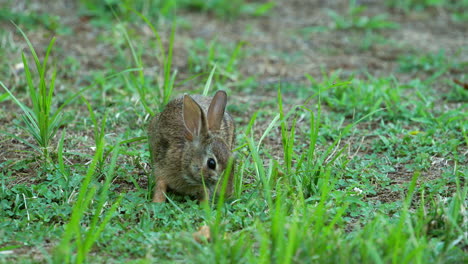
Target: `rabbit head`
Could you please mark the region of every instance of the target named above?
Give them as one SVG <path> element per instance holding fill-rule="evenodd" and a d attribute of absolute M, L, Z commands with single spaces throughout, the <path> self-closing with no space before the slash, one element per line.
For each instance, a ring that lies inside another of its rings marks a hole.
<path fill-rule="evenodd" d="M 219 91 L 213 98 L 209 106 L 207 113 L 205 114 L 202 108 L 193 98 L 188 95 L 184 95 L 183 102 L 183 120 L 185 128 L 184 135 L 188 143 L 182 164 L 186 164 L 187 175 L 186 176 L 188 181 L 194 183 L 200 183 L 204 182 L 208 187 L 212 187 L 219 179 L 226 168 L 231 154 L 231 150 L 223 138 L 219 133 L 221 128 L 227 101 L 227 97 L 225 91 Z"/>

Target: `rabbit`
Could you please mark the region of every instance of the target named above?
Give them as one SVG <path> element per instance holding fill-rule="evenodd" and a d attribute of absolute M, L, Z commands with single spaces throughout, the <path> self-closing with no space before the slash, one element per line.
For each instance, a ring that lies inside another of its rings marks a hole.
<path fill-rule="evenodd" d="M 219 89 L 212 98 L 199 95 L 190 96 L 186 94 L 169 102 L 163 111 L 153 117 L 149 124 L 148 131 L 148 138 L 152 167 L 152 173 L 156 183 L 154 190 L 153 202 L 164 203 L 166 199 L 165 193 L 169 190 L 182 194 L 196 197 L 201 202 L 210 198 L 218 181 L 221 177 L 232 155 L 232 150 L 234 143 L 234 135 L 235 127 L 233 119 L 225 110 L 227 102 L 227 93 Z M 233 165 L 231 170 L 226 191 L 227 196 L 232 195 Z"/>

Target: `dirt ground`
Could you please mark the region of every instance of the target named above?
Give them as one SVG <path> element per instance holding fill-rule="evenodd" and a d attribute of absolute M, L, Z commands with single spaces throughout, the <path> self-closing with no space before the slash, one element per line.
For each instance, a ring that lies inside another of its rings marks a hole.
<path fill-rule="evenodd" d="M 242 58 L 242 63 L 238 68 L 242 76 L 257 76 L 260 83 L 266 85 L 280 81 L 289 82 L 299 82 L 305 79 L 304 75 L 309 74 L 320 79 L 322 68 L 327 72 L 342 69 L 349 72 L 358 72 L 364 69 L 374 76 L 387 76 L 391 73 L 397 73 L 401 79 L 414 77 L 399 73 L 396 69 L 395 61 L 397 57 L 413 52 L 436 53 L 443 49 L 448 57 L 457 55 L 462 60 L 466 60 L 466 51 L 459 53 L 460 49 L 468 44 L 466 35 L 468 27 L 461 22 L 453 22 L 443 9 L 429 8 L 424 12 L 404 13 L 400 10 L 390 8 L 375 1 L 357 1 L 369 7 L 363 14 L 370 16 L 385 12 L 390 14 L 388 19 L 401 25 L 396 29 L 376 30 L 386 39 L 399 45 L 383 44 L 374 45 L 365 50 L 358 48 L 363 37 L 363 32 L 359 30 L 325 30 L 321 32 L 307 32 L 307 28 L 332 27 L 333 22 L 327 12 L 331 10 L 344 14 L 349 6 L 348 1 L 321 1 L 294 0 L 290 1 L 278 1 L 272 15 L 260 17 L 243 16 L 234 20 L 224 20 L 210 13 L 181 11 L 179 15 L 189 22 L 190 26 L 177 29 L 174 56 L 174 65 L 182 75 L 187 67 L 187 40 L 198 38 L 210 40 L 215 38 L 221 43 L 233 43 L 244 42 L 251 55 Z M 28 10 L 32 12 L 46 12 L 60 16 L 60 23 L 69 26 L 73 29 L 73 34 L 57 36 L 57 46 L 66 50 L 69 55 L 76 55 L 83 67 L 83 76 L 92 71 L 104 67 L 101 63 L 114 49 L 98 40 L 102 35 L 101 29 L 92 26 L 87 18 L 79 15 L 75 1 L 61 1 L 51 6 L 44 4 L 49 1 L 34 1 L 28 5 L 18 0 L 15 11 Z M 28 33 L 38 51 L 47 44 L 53 34 L 41 28 Z M 3 21 L 1 26 L 4 30 L 11 31 L 14 44 L 21 48 L 26 46 L 21 37 L 10 23 Z M 169 22 L 165 21 L 159 29 L 164 43 L 168 43 Z M 152 35 L 147 26 L 143 23 L 131 25 L 143 35 Z"/>

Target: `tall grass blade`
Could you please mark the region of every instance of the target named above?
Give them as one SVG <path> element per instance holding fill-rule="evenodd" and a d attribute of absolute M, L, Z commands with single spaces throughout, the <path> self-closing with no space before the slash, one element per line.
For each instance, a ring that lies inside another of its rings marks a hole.
<path fill-rule="evenodd" d="M 264 192 L 264 197 L 268 202 L 270 209 L 273 205 L 273 202 L 271 196 L 271 189 L 269 180 L 266 174 L 262 159 L 261 158 L 252 138 L 250 137 L 245 136 L 246 141 L 251 154 L 254 165 L 255 170 L 257 177 L 262 185 Z"/>
<path fill-rule="evenodd" d="M 204 87 L 203 94 L 204 96 L 208 96 L 209 90 L 211 86 L 211 84 L 215 70 L 216 70 L 216 63 L 213 67 L 207 80 Z"/>
<path fill-rule="evenodd" d="M 169 42 L 169 47 L 167 55 L 165 58 L 164 65 L 164 75 L 163 96 L 164 100 L 162 105 L 164 105 L 164 106 L 169 102 L 172 91 L 175 78 L 175 72 L 171 77 L 172 62 L 173 50 L 175 33 L 176 29 L 176 26 L 175 21 L 172 26 L 171 31 Z"/>
<path fill-rule="evenodd" d="M 68 175 L 66 171 L 63 156 L 63 148 L 64 140 L 66 132 L 66 130 L 65 128 L 62 132 L 61 138 L 59 142 L 57 153 L 57 157 L 59 170 L 65 179 L 67 182 L 68 180 Z"/>

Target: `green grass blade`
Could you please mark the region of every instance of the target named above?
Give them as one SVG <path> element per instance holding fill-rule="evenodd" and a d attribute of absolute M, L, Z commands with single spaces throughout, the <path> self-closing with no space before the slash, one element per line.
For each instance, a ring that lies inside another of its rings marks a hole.
<path fill-rule="evenodd" d="M 14 101 L 23 111 L 25 116 L 26 116 L 29 123 L 32 124 L 36 125 L 36 128 L 38 132 L 39 128 L 37 126 L 37 121 L 32 114 L 32 110 L 31 110 L 25 105 L 18 100 L 4 84 L 0 81 L 0 84 Z"/>
<path fill-rule="evenodd" d="M 208 96 L 209 90 L 211 86 L 212 79 L 214 75 L 214 73 L 216 69 L 216 64 L 215 64 L 212 69 L 208 78 L 205 84 L 204 89 L 202 94 L 205 96 Z"/>
<path fill-rule="evenodd" d="M 259 179 L 262 184 L 263 189 L 264 193 L 264 197 L 268 202 L 270 209 L 273 205 L 273 202 L 271 196 L 271 190 L 270 183 L 267 177 L 263 163 L 263 160 L 261 159 L 256 147 L 254 143 L 252 138 L 250 137 L 245 136 L 254 164 L 255 169 L 258 180 Z"/>
<path fill-rule="evenodd" d="M 166 105 L 169 101 L 170 97 L 172 93 L 173 85 L 172 76 L 171 78 L 172 60 L 173 50 L 175 33 L 176 29 L 176 25 L 174 22 L 171 29 L 171 32 L 169 42 L 169 47 L 167 55 L 165 58 L 164 65 L 164 75 L 163 96 L 163 105 Z"/>
<path fill-rule="evenodd" d="M 36 152 L 41 153 L 41 149 L 25 140 L 13 134 L 3 131 L 0 130 L 0 133 L 4 134 L 8 136 L 17 140 L 23 144 L 35 150 Z"/>
<path fill-rule="evenodd" d="M 12 22 L 21 34 L 27 43 L 28 46 L 34 59 L 36 66 L 36 67 L 40 73 L 41 65 L 39 59 L 35 50 L 32 44 L 27 36 L 20 27 L 13 22 Z"/>
<path fill-rule="evenodd" d="M 261 144 L 264 139 L 268 136 L 270 131 L 274 128 L 277 122 L 280 118 L 280 114 L 277 114 L 273 119 L 265 130 L 261 137 L 260 137 L 259 141 L 257 145 L 257 150 L 260 150 Z"/>
<path fill-rule="evenodd" d="M 87 232 L 84 244 L 84 251 L 85 255 L 88 254 L 92 246 L 98 238 L 100 233 L 98 230 L 102 230 L 103 226 L 102 225 L 105 221 L 102 222 L 100 226 L 98 226 L 98 222 L 100 218 L 101 213 L 103 210 L 104 206 L 108 199 L 108 191 L 110 187 L 111 182 L 113 178 L 115 168 L 117 159 L 120 149 L 119 144 L 114 148 L 113 155 L 111 161 L 110 166 L 107 170 L 104 184 L 101 189 L 97 205 L 94 211 L 94 214 L 91 220 L 91 223 Z M 107 214 L 108 216 L 110 211 L 108 211 Z"/>
<path fill-rule="evenodd" d="M 35 86 L 32 80 L 32 77 L 27 59 L 24 54 L 23 52 L 22 54 L 22 58 L 24 67 L 24 71 L 26 76 L 26 80 L 28 88 L 29 94 L 32 103 L 33 111 L 37 115 L 40 111 L 39 106 L 38 97 Z"/>
<path fill-rule="evenodd" d="M 66 130 L 65 128 L 62 132 L 62 134 L 59 143 L 57 153 L 57 158 L 58 162 L 59 170 L 65 179 L 68 181 L 68 174 L 66 171 L 63 156 L 64 149 L 63 151 L 64 140 L 66 132 Z"/>
<path fill-rule="evenodd" d="M 131 11 L 135 13 L 145 22 L 147 26 L 149 26 L 151 30 L 155 36 L 157 40 L 158 46 L 160 50 L 160 51 L 159 55 L 162 56 L 162 60 L 163 62 L 166 61 L 166 53 L 160 36 L 158 32 L 154 26 L 149 20 L 148 18 L 141 13 L 136 10 L 132 8 L 127 6 Z"/>

